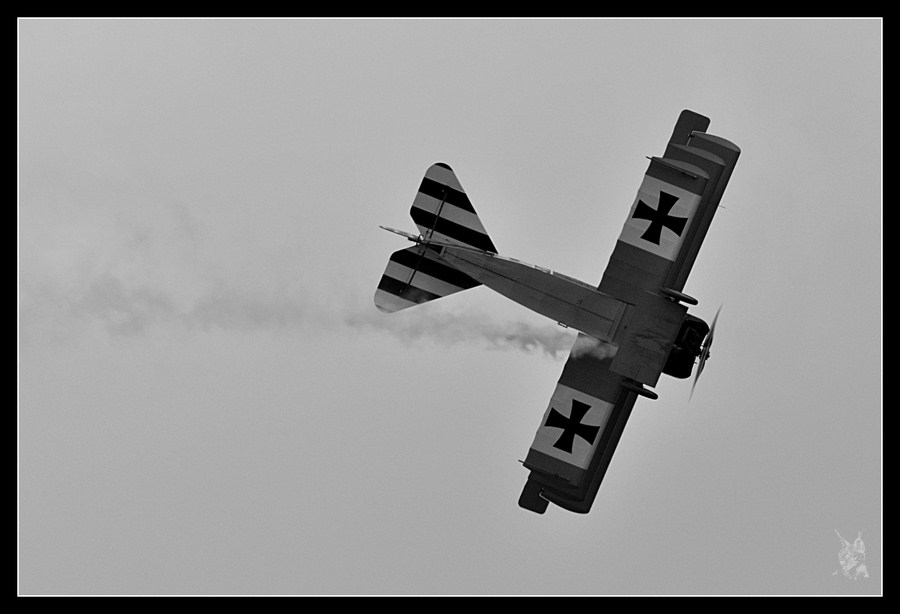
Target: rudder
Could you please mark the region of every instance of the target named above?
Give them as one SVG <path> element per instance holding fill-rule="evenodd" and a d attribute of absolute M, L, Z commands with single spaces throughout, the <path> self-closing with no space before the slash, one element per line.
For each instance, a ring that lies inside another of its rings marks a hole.
<path fill-rule="evenodd" d="M 427 170 L 413 203 L 410 213 L 425 241 L 433 240 L 463 245 L 490 252 L 497 253 L 496 248 L 492 242 L 455 174 L 446 163 L 436 163 Z"/>

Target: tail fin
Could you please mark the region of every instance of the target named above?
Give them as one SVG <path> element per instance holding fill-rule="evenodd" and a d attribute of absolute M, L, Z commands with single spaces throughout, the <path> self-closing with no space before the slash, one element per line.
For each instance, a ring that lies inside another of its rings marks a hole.
<path fill-rule="evenodd" d="M 449 243 L 461 244 L 481 250 L 498 253 L 452 169 L 444 163 L 436 163 L 427 170 L 412 206 L 410 213 L 426 242 L 432 239 Z"/>
<path fill-rule="evenodd" d="M 447 263 L 440 256 L 440 247 L 428 244 L 432 241 L 447 244 L 456 244 L 496 253 L 495 248 L 450 166 L 438 162 L 428 169 L 411 208 L 411 215 L 422 236 L 417 245 L 392 254 L 375 294 L 375 304 L 382 311 L 393 312 L 480 285 L 477 281 Z"/>

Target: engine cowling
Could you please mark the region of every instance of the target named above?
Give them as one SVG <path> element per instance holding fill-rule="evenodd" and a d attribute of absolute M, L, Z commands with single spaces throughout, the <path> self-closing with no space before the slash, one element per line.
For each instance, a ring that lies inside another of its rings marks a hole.
<path fill-rule="evenodd" d="M 687 314 L 683 322 L 662 372 L 678 379 L 686 379 L 690 377 L 696 360 L 703 350 L 703 343 L 710 331 L 709 325 L 700 318 Z"/>

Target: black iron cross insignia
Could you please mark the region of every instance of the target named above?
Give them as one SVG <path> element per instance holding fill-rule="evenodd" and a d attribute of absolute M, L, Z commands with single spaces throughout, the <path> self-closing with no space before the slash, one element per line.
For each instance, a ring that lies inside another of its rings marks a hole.
<path fill-rule="evenodd" d="M 644 202 L 639 200 L 632 218 L 650 220 L 651 224 L 644 233 L 641 238 L 658 245 L 660 244 L 661 232 L 663 227 L 670 229 L 680 237 L 689 218 L 670 216 L 669 213 L 679 197 L 660 191 L 658 208 L 655 210 Z"/>
<path fill-rule="evenodd" d="M 562 433 L 553 447 L 571 454 L 574 440 L 576 434 L 592 445 L 601 427 L 586 425 L 580 423 L 591 406 L 573 399 L 571 412 L 568 418 L 564 416 L 552 407 L 544 426 L 563 429 Z"/>

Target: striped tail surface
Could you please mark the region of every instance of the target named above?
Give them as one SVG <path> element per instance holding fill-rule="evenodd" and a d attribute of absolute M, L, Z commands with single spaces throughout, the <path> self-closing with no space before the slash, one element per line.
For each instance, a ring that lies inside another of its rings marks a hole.
<path fill-rule="evenodd" d="M 444 242 L 460 244 L 481 250 L 498 253 L 452 169 L 444 163 L 436 163 L 427 170 L 412 206 L 410 214 L 425 240 L 436 240 Z"/>
<path fill-rule="evenodd" d="M 421 234 L 421 243 L 392 254 L 375 294 L 375 304 L 382 311 L 393 312 L 480 285 L 477 281 L 446 263 L 440 256 L 441 248 L 428 242 L 460 245 L 496 253 L 496 249 L 452 169 L 444 163 L 436 163 L 427 170 L 413 203 L 410 213 Z"/>

